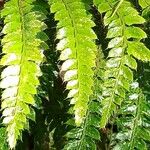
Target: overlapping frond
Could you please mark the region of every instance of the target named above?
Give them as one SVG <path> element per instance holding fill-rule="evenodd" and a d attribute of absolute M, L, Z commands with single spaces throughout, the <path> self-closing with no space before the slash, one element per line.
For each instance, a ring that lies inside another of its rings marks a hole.
<path fill-rule="evenodd" d="M 72 130 L 70 130 L 67 134 L 68 141 L 64 148 L 64 149 L 69 150 L 84 150 L 86 149 L 95 150 L 97 149 L 96 142 L 100 140 L 100 132 L 99 130 L 100 126 L 99 121 L 100 123 L 101 113 L 101 95 L 102 89 L 101 85 L 103 77 L 103 73 L 102 72 L 104 68 L 105 64 L 105 62 L 103 58 L 103 55 L 101 50 L 97 50 L 100 52 L 97 54 L 97 58 L 96 63 L 97 69 L 95 70 L 94 83 L 94 89 L 93 87 L 94 92 L 90 102 L 89 103 L 89 107 L 86 113 L 85 118 L 86 118 L 83 122 L 80 127 L 76 127 L 74 126 Z"/>
<path fill-rule="evenodd" d="M 112 40 L 108 44 L 108 48 L 109 52 L 108 57 L 106 64 L 105 79 L 103 93 L 104 99 L 102 102 L 103 107 L 101 123 L 101 127 L 105 126 L 109 118 L 113 113 L 116 109 L 116 106 L 121 104 L 124 98 L 125 100 L 125 95 L 126 91 L 129 91 L 130 85 L 133 79 L 133 74 L 132 70 L 137 70 L 137 65 L 136 58 L 142 61 L 150 61 L 150 52 L 148 48 L 140 41 L 148 36 L 146 34 L 140 27 L 135 26 L 138 24 L 142 24 L 146 21 L 138 14 L 137 10 L 132 7 L 131 3 L 125 0 L 117 1 L 119 0 L 105 0 L 103 1 L 99 0 L 95 0 L 95 6 L 96 4 L 100 13 L 105 13 L 104 19 L 104 23 L 108 28 L 107 38 Z"/>
<path fill-rule="evenodd" d="M 1 107 L 3 111 L 2 114 L 3 119 L 3 123 L 7 126 L 7 140 L 11 149 L 14 148 L 18 139 L 21 139 L 21 134 L 23 129 L 28 129 L 28 119 L 34 119 L 33 115 L 35 110 L 30 106 L 36 106 L 36 103 L 34 99 L 34 94 L 37 94 L 36 89 L 39 84 L 38 78 L 41 74 L 40 69 L 40 65 L 43 56 L 42 51 L 40 46 L 44 44 L 43 40 L 47 40 L 47 36 L 41 31 L 45 29 L 46 25 L 41 21 L 46 17 L 40 10 L 41 6 L 31 0 L 11 0 L 5 3 L 4 8 L 1 13 L 2 17 L 4 17 L 4 23 L 5 25 L 2 31 L 5 35 L 2 40 L 2 44 L 3 48 L 2 51 L 4 55 L 3 56 L 0 63 L 4 68 L 1 75 L 1 79 L 0 86 L 3 90 L 2 95 L 2 103 Z"/>
<path fill-rule="evenodd" d="M 140 150 L 147 150 L 149 149 L 150 139 L 150 122 L 149 120 L 150 114 L 149 112 L 150 104 L 149 100 L 147 101 L 141 90 L 138 86 L 138 82 L 133 82 L 131 87 L 131 91 L 124 102 L 122 103 L 121 107 L 122 108 L 118 110 L 118 119 L 116 120 L 117 128 L 118 126 L 118 131 L 117 133 L 113 135 L 113 140 L 111 144 L 113 150 L 120 149 L 127 150 L 131 150 L 135 149 Z"/>
<path fill-rule="evenodd" d="M 75 127 L 74 125 L 74 128 L 68 132 L 66 136 L 67 136 L 68 140 L 67 144 L 65 145 L 64 150 L 76 150 L 76 149 L 80 150 L 89 149 L 96 150 L 96 142 L 94 141 L 99 141 L 100 139 L 100 134 L 98 128 L 99 128 L 100 116 L 100 102 L 96 100 L 91 100 L 89 104 L 89 107 L 87 112 L 85 116 L 86 118 L 83 123 L 82 123 L 80 127 Z"/>
<path fill-rule="evenodd" d="M 63 63 L 61 67 L 61 72 L 64 72 L 64 81 L 68 83 L 66 87 L 69 91 L 70 90 L 67 98 L 71 98 L 71 102 L 70 103 L 74 105 L 74 109 L 75 119 L 76 124 L 79 125 L 81 124 L 88 108 L 88 104 L 90 95 L 92 94 L 93 78 L 94 73 L 93 69 L 95 66 L 95 55 L 96 47 L 94 41 L 96 37 L 94 33 L 91 28 L 95 25 L 94 24 L 91 20 L 90 16 L 87 13 L 85 8 L 85 4 L 80 0 L 51 0 L 53 1 L 49 1 L 51 5 L 51 12 L 55 13 L 55 19 L 60 22 L 58 22 L 57 27 L 58 31 L 57 33 L 57 37 L 60 41 L 57 45 L 57 50 L 61 50 L 60 60 L 64 62 Z"/>

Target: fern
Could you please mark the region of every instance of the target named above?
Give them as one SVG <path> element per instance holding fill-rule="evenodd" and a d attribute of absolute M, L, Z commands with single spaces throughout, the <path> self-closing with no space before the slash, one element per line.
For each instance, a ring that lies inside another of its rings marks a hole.
<path fill-rule="evenodd" d="M 1 54 L 0 67 L 1 76 L 0 87 L 1 100 L 0 105 L 0 150 L 11 149 L 21 150 L 28 149 L 41 149 L 92 150 L 100 149 L 125 150 L 146 150 L 150 149 L 150 100 L 149 83 L 150 61 L 150 31 L 149 25 L 150 17 L 150 0 L 144 0 L 78 0 L 0 0 L 0 50 Z M 98 44 L 102 49 L 97 48 Z"/>
<path fill-rule="evenodd" d="M 99 125 L 101 114 L 101 84 L 103 77 L 102 70 L 104 69 L 105 63 L 101 49 L 98 50 L 98 51 L 96 63 L 97 69 L 95 70 L 94 83 L 94 94 L 89 103 L 89 107 L 87 111 L 85 116 L 85 120 L 83 122 L 80 127 L 73 126 L 72 123 L 73 129 L 68 132 L 66 136 L 67 136 L 68 140 L 69 140 L 65 146 L 64 149 L 69 150 L 84 150 L 86 149 L 95 150 L 97 149 L 96 144 L 96 142 L 100 140 L 100 134 L 99 130 L 98 130 L 100 126 Z"/>
<path fill-rule="evenodd" d="M 125 96 L 126 91 L 129 91 L 130 85 L 133 79 L 133 74 L 132 69 L 135 70 L 137 69 L 137 63 L 135 59 L 136 58 L 143 61 L 150 61 L 150 53 L 149 49 L 145 47 L 143 43 L 139 41 L 147 37 L 145 32 L 141 28 L 134 26 L 137 24 L 143 24 L 145 21 L 132 6 L 128 1 L 122 0 L 121 1 L 115 0 L 101 1 L 95 0 L 95 4 L 97 5 L 99 12 L 104 13 L 105 11 L 104 23 L 108 28 L 107 39 L 111 39 L 106 48 L 110 50 L 108 56 L 106 64 L 105 79 L 103 93 L 104 99 L 102 102 L 103 108 L 102 112 L 101 127 L 105 126 L 109 118 L 117 108 L 116 106 L 120 105 L 123 100 Z"/>
<path fill-rule="evenodd" d="M 92 93 L 93 80 L 92 78 L 94 74 L 93 67 L 95 67 L 95 55 L 96 47 L 94 41 L 96 37 L 91 28 L 95 25 L 94 24 L 90 19 L 85 9 L 85 7 L 84 3 L 80 0 L 53 0 L 48 2 L 51 4 L 51 11 L 56 14 L 55 15 L 55 20 L 59 21 L 57 25 L 58 32 L 57 33 L 57 39 L 59 39 L 60 40 L 58 44 L 56 49 L 61 51 L 60 60 L 64 61 L 61 67 L 61 72 L 64 72 L 64 81 L 68 83 L 66 87 L 69 91 L 70 90 L 67 98 L 71 98 L 71 104 L 74 104 L 74 108 L 75 120 L 76 124 L 79 125 L 81 124 L 88 108 L 89 97 Z"/>
<path fill-rule="evenodd" d="M 7 140 L 11 149 L 14 148 L 18 139 L 21 139 L 22 130 L 30 128 L 29 127 L 27 118 L 34 119 L 33 115 L 34 113 L 32 106 L 37 106 L 34 98 L 34 94 L 36 94 L 36 88 L 39 84 L 38 78 L 41 74 L 39 66 L 42 60 L 43 55 L 40 49 L 40 45 L 43 44 L 43 40 L 47 39 L 46 35 L 40 31 L 46 28 L 45 23 L 41 22 L 44 17 L 44 13 L 43 15 L 38 9 L 41 7 L 35 4 L 30 0 L 11 0 L 5 3 L 4 8 L 1 13 L 2 17 L 4 17 L 4 21 L 5 25 L 2 32 L 6 35 L 4 37 L 2 40 L 3 49 L 2 50 L 4 55 L 1 60 L 1 64 L 5 67 L 1 75 L 1 79 L 0 87 L 4 89 L 2 95 L 2 105 L 1 105 L 3 112 L 2 114 L 3 118 L 3 122 L 7 127 Z"/>
<path fill-rule="evenodd" d="M 148 119 L 150 115 L 149 112 L 149 108 L 150 106 L 149 99 L 147 103 L 145 96 L 142 93 L 138 86 L 138 84 L 139 83 L 136 82 L 132 83 L 132 90 L 131 88 L 132 93 L 130 93 L 129 97 L 124 101 L 121 108 L 118 112 L 118 118 L 116 121 L 116 122 L 118 126 L 118 133 L 114 134 L 114 136 L 112 144 L 113 149 L 120 149 L 127 150 L 127 149 L 131 150 L 135 149 L 140 150 L 148 150 L 148 142 L 150 145 L 150 124 L 149 119 Z"/>

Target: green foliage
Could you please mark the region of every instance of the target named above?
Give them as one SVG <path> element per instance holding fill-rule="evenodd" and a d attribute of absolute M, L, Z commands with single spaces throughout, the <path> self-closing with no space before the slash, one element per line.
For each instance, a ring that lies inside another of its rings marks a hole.
<path fill-rule="evenodd" d="M 103 1 L 97 1 L 96 4 L 98 6 L 98 10 L 101 12 L 106 12 L 105 16 L 104 17 L 104 22 L 105 26 L 108 26 L 108 30 L 106 38 L 111 39 L 108 44 L 107 50 L 108 49 L 110 49 L 107 60 L 106 65 L 104 88 L 103 93 L 104 99 L 102 102 L 103 108 L 101 122 L 101 127 L 104 127 L 106 125 L 109 118 L 117 108 L 116 106 L 121 105 L 121 103 L 125 97 L 126 91 L 129 91 L 130 85 L 133 79 L 133 73 L 131 69 L 137 70 L 137 63 L 135 59 L 136 58 L 143 61 L 149 61 L 150 59 L 150 53 L 149 49 L 145 47 L 143 43 L 140 42 L 140 40 L 147 37 L 145 32 L 141 29 L 138 27 L 134 27 L 134 25 L 144 23 L 145 21 L 132 6 L 128 1 L 119 1 L 121 2 L 113 1 L 111 4 L 111 0 L 109 1 L 105 1 L 105 6 Z"/>
<path fill-rule="evenodd" d="M 149 12 L 150 6 L 150 2 L 146 0 L 139 0 L 139 4 L 142 8 L 143 9 L 142 14 L 143 17 L 147 19 L 150 18 L 150 10 Z"/>
<path fill-rule="evenodd" d="M 68 94 L 67 98 L 71 98 L 70 103 L 74 105 L 75 121 L 77 125 L 81 124 L 88 108 L 88 105 L 89 97 L 92 93 L 93 78 L 94 72 L 92 69 L 95 65 L 95 57 L 96 47 L 94 41 L 96 37 L 94 33 L 91 28 L 95 25 L 94 24 L 90 19 L 90 17 L 87 13 L 85 9 L 85 4 L 80 0 L 75 1 L 73 0 L 63 0 L 65 1 L 57 0 L 53 0 L 49 2 L 51 5 L 51 11 L 56 14 L 55 15 L 55 20 L 59 21 L 57 25 L 57 37 L 60 41 L 57 45 L 56 49 L 62 51 L 59 60 L 64 61 L 61 67 L 61 72 L 64 72 L 64 77 L 63 75 L 64 82 L 67 82 L 66 89 L 70 90 Z"/>
<path fill-rule="evenodd" d="M 118 133 L 114 134 L 114 136 L 112 144 L 114 150 L 116 149 L 120 149 L 127 150 L 127 149 L 131 150 L 135 149 L 140 150 L 147 150 L 149 149 L 148 144 L 150 144 L 150 125 L 149 118 L 150 116 L 149 111 L 150 105 L 149 101 L 146 101 L 146 99 L 144 95 L 142 93 L 138 86 L 139 86 L 138 82 L 133 82 L 131 88 L 132 93 L 129 93 L 127 97 L 125 102 L 122 103 L 121 109 L 118 110 L 118 118 L 116 121 L 116 123 L 118 127 Z"/>
<path fill-rule="evenodd" d="M 0 130 L 0 136 L 1 134 L 0 139 L 0 150 L 8 150 L 8 147 L 6 143 L 6 135 L 5 134 L 6 132 L 4 127 L 1 127 Z"/>
<path fill-rule="evenodd" d="M 34 94 L 36 94 L 36 88 L 39 84 L 38 78 L 41 74 L 39 66 L 42 60 L 42 53 L 40 45 L 44 42 L 42 41 L 47 39 L 46 35 L 41 31 L 46 28 L 45 24 L 41 21 L 45 18 L 43 13 L 39 11 L 40 5 L 35 4 L 31 1 L 25 1 L 11 0 L 5 4 L 5 8 L 1 12 L 2 17 L 5 17 L 4 22 L 5 25 L 2 31 L 3 34 L 6 34 L 2 40 L 2 44 L 3 48 L 2 50 L 4 55 L 1 60 L 1 64 L 5 67 L 1 74 L 1 79 L 0 87 L 4 89 L 2 96 L 2 103 L 1 107 L 3 111 L 2 115 L 3 117 L 3 124 L 7 125 L 7 140 L 11 149 L 15 147 L 17 140 L 21 138 L 21 134 L 22 130 L 29 128 L 28 121 L 27 119 L 34 119 L 34 111 L 32 106 L 36 107 L 36 103 L 34 98 Z"/>
<path fill-rule="evenodd" d="M 139 0 L 139 5 L 143 8 L 148 8 L 146 7 L 150 6 L 150 1 L 146 0 Z"/>
<path fill-rule="evenodd" d="M 76 150 L 76 149 L 80 150 L 89 149 L 96 150 L 96 142 L 100 140 L 100 133 L 98 129 L 100 128 L 100 123 L 99 125 L 101 114 L 101 97 L 100 99 L 101 91 L 101 85 L 103 76 L 100 72 L 104 69 L 105 63 L 101 49 L 98 49 L 96 64 L 97 69 L 95 70 L 94 83 L 94 91 L 95 91 L 88 105 L 89 105 L 89 107 L 87 111 L 85 116 L 86 118 L 79 128 L 74 125 L 76 124 L 70 124 L 71 121 L 68 121 L 68 123 L 72 128 L 66 135 L 69 141 L 67 143 L 64 148 L 66 150 Z"/>
<path fill-rule="evenodd" d="M 0 0 L 0 49 L 1 53 L 0 62 L 0 71 L 1 75 L 0 88 L 0 95 L 1 99 L 0 106 L 0 150 L 16 149 L 17 150 L 31 149 L 38 150 L 62 150 L 130 150 L 146 150 L 150 149 L 150 91 L 150 73 L 150 29 L 149 25 L 150 21 L 150 4 L 149 0 L 87 0 L 7 0 L 3 6 L 4 2 Z"/>

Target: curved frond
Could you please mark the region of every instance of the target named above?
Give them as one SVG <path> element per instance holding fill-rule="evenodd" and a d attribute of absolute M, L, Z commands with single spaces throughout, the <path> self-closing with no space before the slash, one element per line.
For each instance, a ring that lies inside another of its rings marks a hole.
<path fill-rule="evenodd" d="M 57 33 L 57 37 L 60 41 L 57 45 L 57 50 L 61 50 L 60 60 L 64 62 L 63 63 L 61 67 L 61 72 L 64 72 L 64 81 L 68 83 L 66 87 L 69 91 L 68 97 L 66 98 L 71 98 L 71 102 L 70 103 L 74 105 L 74 109 L 75 119 L 76 124 L 79 125 L 81 124 L 88 108 L 88 104 L 90 95 L 92 94 L 93 78 L 94 73 L 93 69 L 95 66 L 95 55 L 96 47 L 94 41 L 96 37 L 92 29 L 91 29 L 94 25 L 86 11 L 85 6 L 85 4 L 80 0 L 51 0 L 53 1 L 49 1 L 51 5 L 51 11 L 56 14 L 55 15 L 55 19 L 60 22 L 58 22 L 57 27 L 58 31 Z"/>
<path fill-rule="evenodd" d="M 108 28 L 107 38 L 110 39 L 107 49 L 109 50 L 108 58 L 106 64 L 105 79 L 103 93 L 104 99 L 102 102 L 103 107 L 101 123 L 102 129 L 106 124 L 109 118 L 117 108 L 116 106 L 121 104 L 124 98 L 125 100 L 125 95 L 126 91 L 129 91 L 130 85 L 133 79 L 133 74 L 132 70 L 137 70 L 137 63 L 135 59 L 136 58 L 143 61 L 150 61 L 150 53 L 149 49 L 145 45 L 139 41 L 147 37 L 146 33 L 140 28 L 135 25 L 139 24 L 143 24 L 145 22 L 144 18 L 139 15 L 136 9 L 132 7 L 131 3 L 125 0 L 120 1 L 116 0 L 105 0 L 103 1 L 99 0 L 95 0 L 95 3 L 98 8 L 99 12 L 105 13 L 104 19 L 104 23 Z"/>
<path fill-rule="evenodd" d="M 34 119 L 33 115 L 34 113 L 32 106 L 37 106 L 33 95 L 37 93 L 36 89 L 39 84 L 38 78 L 41 74 L 40 69 L 40 64 L 42 60 L 43 55 L 41 50 L 40 45 L 43 44 L 43 40 L 47 39 L 46 35 L 41 31 L 46 28 L 45 24 L 40 21 L 45 18 L 44 14 L 39 11 L 40 6 L 36 3 L 34 4 L 32 0 L 9 0 L 4 6 L 4 8 L 1 13 L 4 18 L 4 23 L 5 25 L 2 31 L 5 35 L 2 41 L 3 48 L 2 50 L 4 55 L 1 60 L 0 64 L 5 67 L 1 75 L 1 79 L 0 86 L 3 90 L 2 97 L 2 104 L 1 106 L 3 111 L 2 114 L 3 118 L 3 122 L 7 127 L 7 140 L 11 149 L 14 148 L 18 139 L 21 139 L 21 134 L 23 129 L 28 129 L 28 119 Z"/>

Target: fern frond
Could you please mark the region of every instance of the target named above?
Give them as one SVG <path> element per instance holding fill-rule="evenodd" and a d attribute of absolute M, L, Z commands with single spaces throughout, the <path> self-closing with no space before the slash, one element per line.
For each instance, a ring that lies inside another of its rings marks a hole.
<path fill-rule="evenodd" d="M 40 66 L 43 56 L 40 45 L 45 43 L 42 41 L 47 39 L 47 36 L 41 31 L 45 29 L 46 25 L 41 21 L 46 17 L 43 13 L 38 10 L 41 7 L 36 3 L 34 4 L 32 0 L 11 0 L 5 3 L 4 8 L 1 13 L 4 18 L 4 23 L 5 25 L 2 31 L 5 35 L 2 41 L 3 48 L 2 50 L 4 55 L 1 60 L 0 64 L 5 67 L 1 75 L 1 81 L 0 86 L 3 90 L 2 97 L 2 105 L 1 105 L 3 112 L 2 114 L 3 118 L 3 122 L 7 127 L 7 140 L 11 149 L 15 148 L 18 139 L 21 139 L 21 135 L 23 130 L 28 128 L 28 121 L 34 113 L 32 106 L 37 106 L 33 95 L 37 93 L 36 89 L 39 84 L 38 77 L 41 75 Z"/>
<path fill-rule="evenodd" d="M 150 1 L 148 0 L 138 0 L 139 3 L 142 8 L 144 9 L 149 6 L 150 6 Z"/>
<path fill-rule="evenodd" d="M 94 66 L 95 68 L 95 55 L 96 47 L 94 41 L 96 37 L 92 29 L 91 29 L 94 25 L 86 11 L 85 6 L 85 4 L 80 0 L 51 0 L 53 1 L 49 1 L 51 5 L 51 11 L 56 14 L 55 15 L 55 20 L 59 21 L 57 25 L 58 33 L 57 32 L 57 37 L 60 41 L 57 45 L 57 50 L 61 50 L 60 61 L 64 61 L 61 68 L 61 72 L 65 72 L 64 77 L 64 81 L 68 83 L 67 84 L 66 88 L 71 91 L 69 91 L 68 98 L 71 98 L 71 104 L 74 104 L 74 108 L 75 120 L 76 124 L 79 125 L 81 124 L 88 108 L 88 104 L 90 95 L 92 94 L 93 78 L 94 73 L 93 68 Z"/>
<path fill-rule="evenodd" d="M 100 140 L 99 121 L 100 123 L 101 113 L 101 96 L 102 86 L 101 88 L 103 76 L 103 71 L 105 64 L 105 63 L 101 49 L 99 49 L 98 52 L 96 62 L 96 67 L 94 79 L 94 90 L 93 96 L 90 101 L 88 105 L 89 105 L 89 107 L 86 113 L 85 118 L 83 122 L 80 127 L 73 127 L 73 129 L 66 134 L 68 135 L 66 135 L 69 141 L 67 143 L 64 148 L 64 149 L 69 150 L 84 150 L 86 149 L 95 150 L 97 149 L 96 144 L 96 142 Z"/>
<path fill-rule="evenodd" d="M 119 132 L 113 135 L 112 150 L 121 149 L 125 150 L 127 149 L 131 150 L 135 149 L 140 150 L 148 150 L 148 144 L 150 144 L 150 124 L 149 119 L 150 115 L 149 110 L 150 106 L 149 99 L 148 102 L 140 89 L 139 89 L 137 81 L 132 83 L 131 91 L 133 91 L 130 94 L 122 104 L 122 106 L 120 110 L 118 112 L 118 118 L 116 121 L 116 122 Z"/>
<path fill-rule="evenodd" d="M 144 61 L 150 61 L 150 53 L 149 49 L 145 47 L 143 43 L 139 41 L 147 37 L 146 33 L 140 28 L 135 26 L 137 24 L 142 24 L 146 21 L 138 14 L 137 10 L 132 7 L 131 3 L 125 0 L 123 1 L 113 0 L 103 1 L 99 0 L 95 0 L 95 3 L 98 8 L 99 12 L 101 13 L 105 12 L 104 23 L 108 28 L 107 38 L 112 40 L 108 44 L 109 53 L 108 58 L 106 64 L 105 79 L 103 92 L 104 100 L 102 101 L 103 107 L 101 123 L 101 127 L 105 126 L 109 118 L 117 108 L 116 106 L 121 104 L 121 103 L 125 97 L 126 91 L 129 91 L 130 85 L 133 79 L 133 74 L 132 70 L 137 70 L 137 64 L 135 58 Z"/>

